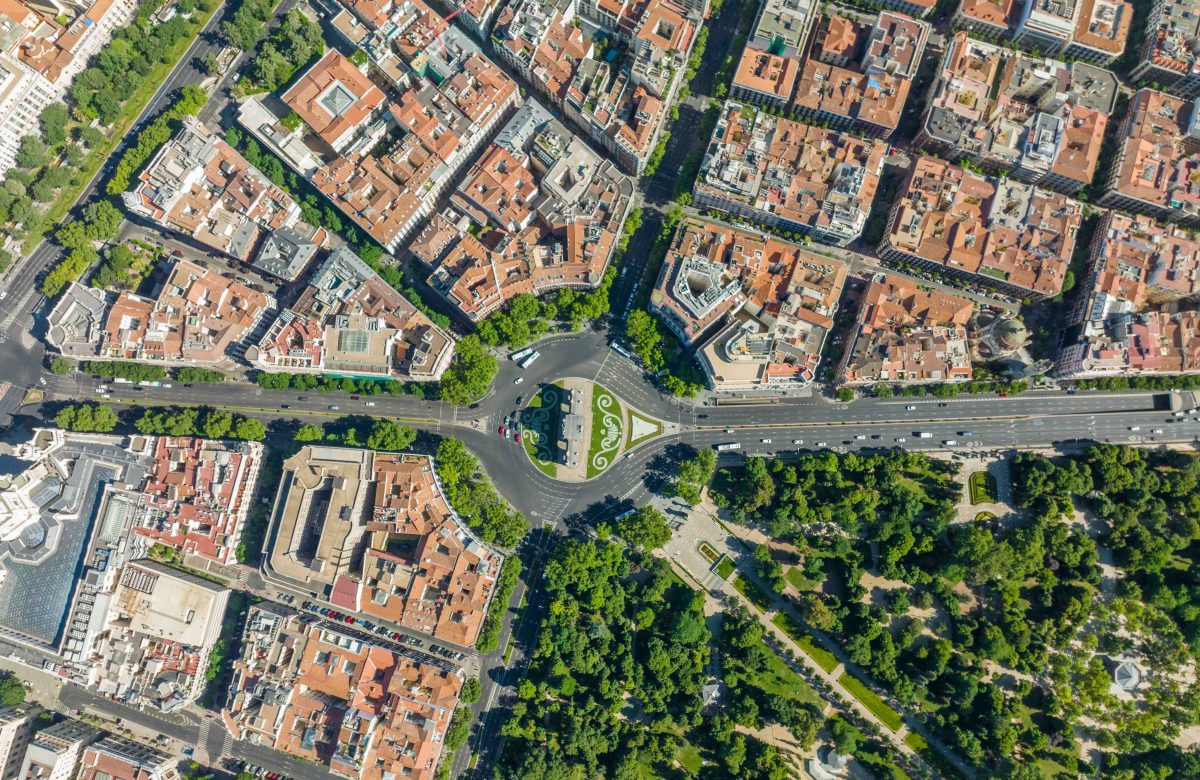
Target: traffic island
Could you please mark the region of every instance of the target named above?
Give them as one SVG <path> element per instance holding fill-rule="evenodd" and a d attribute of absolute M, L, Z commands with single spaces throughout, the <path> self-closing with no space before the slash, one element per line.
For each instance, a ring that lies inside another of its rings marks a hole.
<path fill-rule="evenodd" d="M 538 470 L 556 479 L 568 482 L 580 482 L 599 477 L 630 449 L 663 433 L 665 424 L 630 408 L 607 388 L 580 378 L 566 378 L 540 387 L 523 411 L 520 423 L 523 447 Z"/>

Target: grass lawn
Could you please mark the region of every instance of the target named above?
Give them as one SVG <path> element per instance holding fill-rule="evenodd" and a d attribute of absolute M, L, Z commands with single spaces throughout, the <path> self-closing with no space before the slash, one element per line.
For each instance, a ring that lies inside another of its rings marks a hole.
<path fill-rule="evenodd" d="M 552 478 L 557 478 L 557 441 L 561 415 L 560 405 L 561 397 L 561 388 L 552 384 L 541 388 L 530 400 L 522 416 L 522 426 L 524 430 L 522 444 L 529 458 L 538 469 Z"/>
<path fill-rule="evenodd" d="M 868 688 L 864 683 L 845 671 L 838 679 L 839 683 L 849 692 L 853 695 L 884 723 L 887 727 L 893 731 L 899 730 L 903 724 L 901 716 L 891 708 L 876 694 Z"/>
<path fill-rule="evenodd" d="M 823 710 L 824 702 L 808 683 L 775 652 L 767 652 L 765 667 L 757 676 L 758 685 L 768 693 L 790 698 L 799 702 L 811 704 Z"/>
<path fill-rule="evenodd" d="M 915 751 L 919 753 L 925 752 L 929 747 L 925 739 L 918 732 L 910 732 L 904 736 L 904 742 Z"/>
<path fill-rule="evenodd" d="M 62 189 L 49 207 L 44 218 L 36 230 L 31 230 L 23 244 L 23 252 L 28 257 L 48 232 L 61 224 L 68 211 L 72 208 L 87 184 L 112 154 L 117 145 L 125 140 L 134 121 L 202 30 L 219 7 L 211 13 L 198 9 L 193 13 L 196 23 L 193 34 L 177 42 L 173 48 L 167 62 L 155 65 L 146 75 L 143 83 L 123 105 L 120 116 L 111 128 L 105 141 L 99 148 L 92 150 L 84 160 L 80 171 L 71 184 Z"/>
<path fill-rule="evenodd" d="M 837 667 L 839 662 L 833 654 L 816 644 L 810 636 L 787 614 L 780 612 L 771 621 L 803 649 L 825 672 L 830 673 Z"/>
<path fill-rule="evenodd" d="M 716 565 L 715 572 L 721 579 L 728 580 L 729 576 L 734 572 L 735 566 L 731 559 L 726 556 L 722 556 Z"/>
<path fill-rule="evenodd" d="M 995 477 L 988 472 L 980 471 L 971 474 L 968 481 L 970 500 L 972 504 L 993 503 L 997 502 L 997 487 Z"/>
<path fill-rule="evenodd" d="M 693 774 L 698 774 L 702 767 L 702 759 L 699 751 L 691 742 L 684 741 L 677 752 L 676 757 L 679 763 L 689 772 Z"/>
<path fill-rule="evenodd" d="M 764 612 L 770 609 L 772 602 L 771 598 L 755 584 L 738 574 L 733 581 L 735 589 L 754 605 L 757 609 Z"/>
<path fill-rule="evenodd" d="M 977 513 L 974 519 L 977 522 L 988 522 L 996 519 L 996 515 L 994 513 L 987 511 L 982 511 Z"/>
<path fill-rule="evenodd" d="M 812 591 L 816 589 L 817 582 L 806 577 L 803 572 L 799 567 L 791 567 L 786 570 L 784 575 L 787 582 L 800 591 Z"/>
<path fill-rule="evenodd" d="M 594 384 L 592 390 L 592 414 L 586 476 L 590 479 L 604 472 L 618 456 L 621 448 L 623 428 L 623 419 L 622 406 L 613 394 L 598 384 Z"/>

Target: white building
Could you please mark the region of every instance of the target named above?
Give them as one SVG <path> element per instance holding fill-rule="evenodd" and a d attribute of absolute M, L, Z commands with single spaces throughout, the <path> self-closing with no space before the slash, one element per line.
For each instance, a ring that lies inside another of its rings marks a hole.
<path fill-rule="evenodd" d="M 67 780 L 73 778 L 84 748 L 99 739 L 101 733 L 78 721 L 66 720 L 40 731 L 30 740 L 18 779 L 23 780 Z"/>
<path fill-rule="evenodd" d="M 14 780 L 20 767 L 27 746 L 30 731 L 31 717 L 30 708 L 23 706 L 0 708 L 0 780 Z"/>

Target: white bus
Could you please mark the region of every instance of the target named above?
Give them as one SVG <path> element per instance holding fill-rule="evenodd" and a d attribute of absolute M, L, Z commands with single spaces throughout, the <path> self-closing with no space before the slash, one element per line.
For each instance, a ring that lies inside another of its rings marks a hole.
<path fill-rule="evenodd" d="M 634 359 L 633 355 L 626 349 L 616 342 L 614 342 L 609 346 L 615 351 L 631 360 L 635 360 Z"/>
<path fill-rule="evenodd" d="M 526 369 L 536 361 L 540 356 L 540 351 L 535 351 L 527 357 L 519 364 L 522 369 Z"/>
<path fill-rule="evenodd" d="M 510 355 L 511 361 L 519 363 L 524 358 L 529 355 L 534 351 L 533 348 L 526 348 Z"/>
<path fill-rule="evenodd" d="M 738 442 L 730 442 L 730 443 L 717 444 L 715 448 L 717 452 L 723 452 L 737 450 L 741 449 L 742 445 Z"/>

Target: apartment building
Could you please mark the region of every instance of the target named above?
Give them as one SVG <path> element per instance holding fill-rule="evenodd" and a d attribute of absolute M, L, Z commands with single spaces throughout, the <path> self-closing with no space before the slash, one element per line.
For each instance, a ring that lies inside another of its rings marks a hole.
<path fill-rule="evenodd" d="M 879 248 L 880 256 L 888 262 L 904 262 L 951 277 L 975 290 L 992 290 L 1017 298 L 1039 299 L 1054 296 L 1061 290 L 1082 217 L 1082 205 L 1068 197 L 1011 179 L 999 179 L 978 175 L 957 165 L 929 157 L 916 158 L 889 216 L 888 230 Z"/>
<path fill-rule="evenodd" d="M 386 248 L 396 251 L 431 214 L 451 183 L 522 100 L 515 83 L 485 57 L 474 43 L 420 0 L 382 4 L 361 0 L 347 4 L 331 19 L 332 30 L 367 56 L 367 63 L 359 66 L 333 48 L 301 75 L 281 97 L 281 101 L 245 100 L 239 108 L 239 122 L 290 166 L 306 178 L 364 231 Z M 302 119 L 299 127 L 282 122 L 289 111 Z"/>
<path fill-rule="evenodd" d="M 415 381 L 437 381 L 448 368 L 453 354 L 453 339 L 345 246 L 332 251 L 310 278 L 296 300 L 273 320 L 257 344 L 246 349 L 245 361 L 261 369 L 305 373 L 332 373 Z"/>
<path fill-rule="evenodd" d="M 88 60 L 108 43 L 114 31 L 134 19 L 137 3 L 133 0 L 98 0 L 55 7 L 19 0 L 3 0 L 0 4 L 0 176 L 13 167 L 22 136 L 38 133 L 40 112 L 51 102 L 62 99 L 73 80 L 86 67 Z"/>
<path fill-rule="evenodd" d="M 811 253 L 795 245 L 716 222 L 688 218 L 679 225 L 650 300 L 651 310 L 689 347 L 694 349 L 711 388 L 720 391 L 746 390 L 769 385 L 807 385 L 815 379 L 824 342 L 831 327 L 848 270 L 843 263 Z"/>
<path fill-rule="evenodd" d="M 787 2 L 769 0 L 761 5 L 753 28 L 731 82 L 730 93 L 734 99 L 753 104 L 783 108 L 791 104 L 802 65 L 801 55 L 804 49 L 815 18 L 812 0 L 791 0 Z"/>
<path fill-rule="evenodd" d="M 0 780 L 14 780 L 20 769 L 31 732 L 32 718 L 34 714 L 33 708 L 25 705 L 0 708 Z"/>
<path fill-rule="evenodd" d="M 1096 173 L 1109 117 L 1115 106 L 1120 84 L 1113 73 L 1082 62 L 1067 65 L 1054 59 L 1032 57 L 1013 50 L 978 41 L 961 31 L 949 41 L 916 138 L 916 145 L 929 147 L 951 160 L 969 160 L 977 164 L 1007 171 L 1014 178 L 1071 195 L 1090 183 Z"/>
<path fill-rule="evenodd" d="M 479 322 L 518 294 L 541 294 L 563 288 L 586 290 L 599 286 L 613 256 L 634 197 L 634 182 L 598 155 L 541 107 L 531 101 L 522 107 L 451 194 L 449 207 L 434 218 L 409 246 L 413 257 L 432 270 L 427 283 L 470 321 Z"/>
<path fill-rule="evenodd" d="M 84 748 L 100 738 L 100 732 L 78 721 L 68 719 L 52 725 L 34 734 L 29 740 L 17 780 L 71 780 L 75 775 Z"/>
<path fill-rule="evenodd" d="M 799 233 L 821 242 L 843 247 L 861 234 L 878 186 L 887 146 L 879 140 L 857 138 L 770 115 L 728 100 L 720 115 L 694 186 L 695 201 L 699 206 L 717 209 L 775 228 Z"/>
<path fill-rule="evenodd" d="M 925 289 L 908 280 L 880 273 L 871 280 L 861 296 L 855 325 L 837 373 L 838 382 L 851 385 L 882 383 L 910 384 L 969 381 L 972 377 L 971 348 L 969 329 L 975 305 L 968 299 L 935 290 Z"/>
<path fill-rule="evenodd" d="M 1023 7 L 1023 0 L 961 0 L 952 21 L 953 28 L 968 30 L 989 38 L 1005 36 L 1018 21 Z"/>
<path fill-rule="evenodd" d="M 320 765 L 348 780 L 384 780 L 401 777 L 413 780 L 433 780 L 442 756 L 442 745 L 462 687 L 461 673 L 427 657 L 417 657 L 389 643 L 375 642 L 363 634 L 266 601 L 249 608 L 242 640 L 242 656 L 235 661 L 229 704 L 220 715 L 234 738 L 279 750 Z"/>
<path fill-rule="evenodd" d="M 127 705 L 172 713 L 195 701 L 202 692 L 213 647 L 220 638 L 230 591 L 224 586 L 148 559 L 132 560 L 122 568 L 108 603 L 105 627 L 92 646 L 88 658 L 91 670 L 88 686 Z"/>
<path fill-rule="evenodd" d="M 336 608 L 398 625 L 466 649 L 475 643 L 494 590 L 504 556 L 479 540 L 449 506 L 435 474 L 432 459 L 423 456 L 307 446 L 284 463 L 285 479 L 271 520 L 274 542 L 268 555 L 271 571 L 321 590 Z M 321 512 L 316 528 L 310 511 Z"/>
<path fill-rule="evenodd" d="M 1066 324 L 1078 329 L 1076 338 L 1063 349 L 1055 372 L 1061 376 L 1092 376 L 1144 372 L 1176 373 L 1200 368 L 1200 363 L 1193 355 L 1200 343 L 1192 334 L 1200 291 L 1200 239 L 1174 225 L 1159 223 L 1147 215 L 1130 216 L 1110 210 L 1101 218 L 1090 249 L 1089 272 L 1082 288 L 1088 292 L 1077 298 Z"/>
<path fill-rule="evenodd" d="M 114 735 L 109 735 L 84 750 L 79 771 L 76 780 L 177 780 L 180 776 L 177 767 L 179 759 L 163 751 Z"/>
<path fill-rule="evenodd" d="M 1024 0 L 1023 7 L 1017 22 L 1013 37 L 1018 44 L 1044 54 L 1055 55 L 1060 53 L 1065 49 L 1072 39 L 1081 7 L 1081 0 Z"/>
<path fill-rule="evenodd" d="M 296 202 L 195 117 L 184 116 L 179 134 L 161 148 L 139 176 L 133 189 L 121 195 L 125 206 L 133 213 L 215 249 L 237 260 L 248 261 L 265 232 L 293 226 L 299 222 L 300 208 Z"/>
<path fill-rule="evenodd" d="M 1110 170 L 1107 190 L 1098 202 L 1104 206 L 1153 216 L 1158 219 L 1178 222 L 1189 227 L 1200 227 L 1200 115 L 1195 102 L 1149 89 L 1141 89 L 1133 96 L 1122 124 L 1117 133 L 1118 145 Z"/>
<path fill-rule="evenodd" d="M 793 103 L 795 109 L 812 121 L 827 123 L 835 129 L 853 131 L 880 138 L 888 138 L 899 124 L 914 76 L 921 60 L 930 29 L 928 24 L 892 12 L 882 12 L 870 27 L 836 14 L 822 17 L 813 36 L 808 59 L 804 62 Z"/>
<path fill-rule="evenodd" d="M 1140 44 L 1139 60 L 1130 73 L 1131 80 L 1159 87 L 1174 95 L 1190 99 L 1200 97 L 1200 63 L 1196 43 L 1200 35 L 1200 2 L 1196 0 L 1143 0 L 1153 4 L 1147 19 L 1145 39 Z"/>
<path fill-rule="evenodd" d="M 616 159 L 626 172 L 641 174 L 660 139 L 698 32 L 698 19 L 688 15 L 696 13 L 667 0 L 639 3 L 590 0 L 522 0 L 505 8 L 496 19 L 494 52 Z M 598 26 L 624 46 L 624 57 L 618 47 L 610 48 L 611 54 L 595 51 L 593 37 L 583 34 L 576 16 Z"/>
<path fill-rule="evenodd" d="M 1098 66 L 1106 66 L 1124 53 L 1134 13 L 1133 4 L 1122 0 L 1078 0 L 1080 5 L 1075 32 L 1071 41 L 1063 53 L 1064 57 L 1089 62 Z"/>

